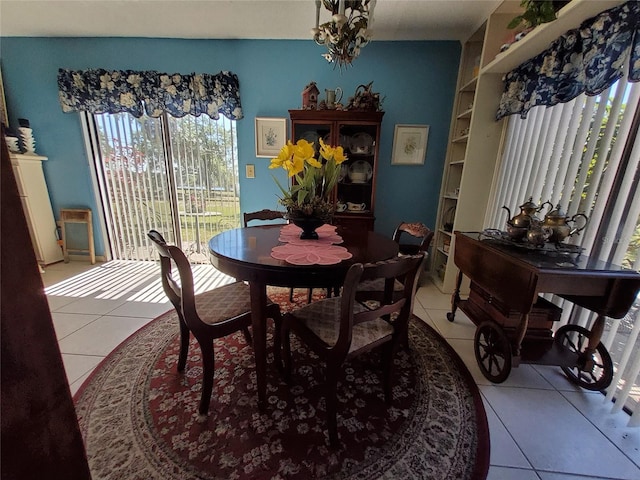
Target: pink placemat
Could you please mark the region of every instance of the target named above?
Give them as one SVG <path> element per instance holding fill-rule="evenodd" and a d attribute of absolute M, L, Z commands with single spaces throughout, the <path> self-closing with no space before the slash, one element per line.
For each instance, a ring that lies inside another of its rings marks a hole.
<path fill-rule="evenodd" d="M 315 230 L 319 238 L 314 240 L 300 240 L 300 234 L 303 230 L 293 224 L 288 224 L 283 226 L 280 232 L 279 241 L 285 244 L 281 245 L 272 248 L 271 257 L 282 260 L 295 265 L 330 265 L 339 263 L 343 260 L 351 258 L 353 255 L 344 247 L 333 244 L 343 243 L 342 237 L 336 233 L 336 226 L 325 224 Z"/>
<path fill-rule="evenodd" d="M 339 263 L 343 260 L 351 258 L 352 254 L 344 247 L 330 244 L 317 243 L 317 240 L 305 240 L 303 245 L 290 243 L 273 247 L 271 254 L 273 258 L 279 259 L 295 265 L 330 265 Z"/>
<path fill-rule="evenodd" d="M 342 237 L 336 233 L 336 226 L 326 224 L 319 227 L 316 231 L 319 238 L 316 240 L 303 240 L 299 239 L 302 229 L 293 224 L 288 224 L 283 226 L 280 233 L 279 241 L 285 243 L 304 245 L 307 245 L 311 242 L 315 242 L 315 244 L 326 244 L 326 245 L 343 243 Z"/>

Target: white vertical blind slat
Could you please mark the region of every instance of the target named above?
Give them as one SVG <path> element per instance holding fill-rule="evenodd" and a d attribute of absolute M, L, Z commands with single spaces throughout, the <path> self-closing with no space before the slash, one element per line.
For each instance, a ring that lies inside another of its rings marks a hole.
<path fill-rule="evenodd" d="M 633 115 L 624 115 L 617 133 L 615 142 L 612 148 L 606 170 L 603 175 L 602 182 L 599 186 L 599 192 L 610 192 L 618 169 L 621 161 L 625 144 L 625 140 L 628 136 L 633 122 Z M 591 251 L 596 240 L 595 235 L 602 220 L 607 201 L 602 200 L 595 203 L 589 222 L 585 231 L 585 240 L 583 244 L 587 251 Z M 637 105 L 640 101 L 640 89 L 634 89 L 631 93 L 627 105 Z"/>
<path fill-rule="evenodd" d="M 580 172 L 575 188 L 576 194 L 574 197 L 577 201 L 572 201 L 567 211 L 568 215 L 573 215 L 586 208 L 583 202 L 580 193 L 590 190 L 586 187 L 591 183 L 587 183 L 587 178 L 590 171 L 590 163 L 594 157 L 600 134 L 601 128 L 596 126 L 602 125 L 604 117 L 607 111 L 607 107 L 609 95 L 611 89 L 607 89 L 599 98 L 596 114 L 593 117 L 592 122 L 593 128 L 589 137 L 587 145 L 585 149 L 583 165 L 581 165 Z"/>
<path fill-rule="evenodd" d="M 600 140 L 600 148 L 598 149 L 597 162 L 593 169 L 590 181 L 591 185 L 599 185 L 601 180 L 602 176 L 611 147 L 611 143 L 616 127 L 617 122 L 607 121 L 604 131 Z M 613 88 L 615 88 L 615 93 L 613 100 L 609 99 L 611 105 L 610 112 L 620 112 L 622 101 L 625 95 L 627 83 L 626 78 L 619 81 Z M 590 215 L 594 205 L 596 194 L 599 188 L 591 188 L 587 193 L 584 203 L 587 214 Z"/>

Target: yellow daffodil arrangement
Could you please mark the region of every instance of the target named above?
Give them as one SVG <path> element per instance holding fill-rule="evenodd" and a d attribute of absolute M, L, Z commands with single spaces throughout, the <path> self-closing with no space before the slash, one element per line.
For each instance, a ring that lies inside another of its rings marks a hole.
<path fill-rule="evenodd" d="M 338 179 L 342 163 L 347 159 L 341 146 L 332 147 L 319 140 L 320 144 L 319 159 L 315 158 L 315 151 L 314 144 L 302 139 L 294 145 L 290 140 L 280 151 L 278 157 L 272 159 L 269 169 L 282 168 L 287 172 L 290 179 L 294 179 L 290 188 L 285 190 L 275 177 L 274 178 L 283 195 L 280 202 L 287 210 L 290 219 L 301 216 L 318 218 L 325 222 L 330 222 L 335 206 L 331 198 L 331 194 Z"/>

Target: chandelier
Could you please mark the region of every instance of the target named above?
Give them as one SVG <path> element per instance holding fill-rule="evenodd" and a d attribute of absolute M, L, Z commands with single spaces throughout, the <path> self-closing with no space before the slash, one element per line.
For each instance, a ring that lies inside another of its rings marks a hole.
<path fill-rule="evenodd" d="M 316 26 L 312 30 L 313 38 L 316 43 L 327 47 L 328 53 L 322 54 L 325 59 L 341 69 L 351 65 L 354 59 L 358 57 L 360 50 L 370 42 L 372 32 L 373 16 L 376 0 L 322 0 L 323 5 L 332 15 L 330 21 L 319 25 L 321 0 L 315 0 L 316 8 Z"/>

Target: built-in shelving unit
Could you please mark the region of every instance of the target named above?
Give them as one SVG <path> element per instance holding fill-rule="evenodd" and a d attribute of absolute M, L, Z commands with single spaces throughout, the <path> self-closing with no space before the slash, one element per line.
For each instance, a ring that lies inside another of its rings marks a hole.
<path fill-rule="evenodd" d="M 508 23 L 523 10 L 519 0 L 506 0 L 490 16 L 484 25 L 463 44 L 455 99 L 449 137 L 449 143 L 441 187 L 432 265 L 432 279 L 444 293 L 452 293 L 458 271 L 453 261 L 454 243 L 453 231 L 482 231 L 494 176 L 501 152 L 505 121 L 496 121 L 495 117 L 503 88 L 503 75 L 545 50 L 557 37 L 603 11 L 621 4 L 625 0 L 573 0 L 559 12 L 557 20 L 537 27 L 521 40 L 511 44 L 506 51 L 500 52 L 501 48 L 514 35 L 514 31 L 507 29 Z"/>

